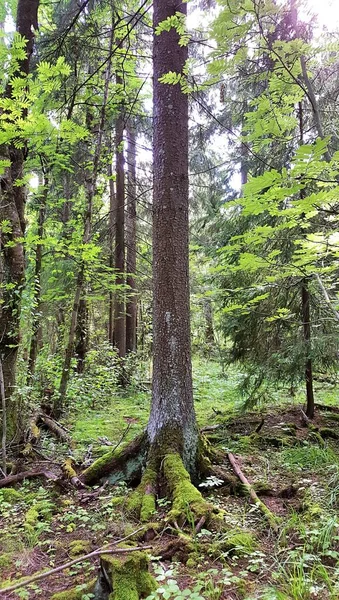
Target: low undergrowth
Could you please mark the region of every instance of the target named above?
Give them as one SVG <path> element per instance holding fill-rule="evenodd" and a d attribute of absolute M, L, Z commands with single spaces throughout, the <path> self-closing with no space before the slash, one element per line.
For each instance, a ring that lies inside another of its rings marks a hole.
<path fill-rule="evenodd" d="M 148 552 L 158 588 L 148 595 L 149 600 L 333 600 L 339 597 L 339 453 L 338 440 L 321 435 L 321 431 L 339 431 L 337 412 L 318 411 L 312 428 L 303 425 L 299 402 L 288 403 L 286 394 L 281 405 L 268 405 L 244 414 L 240 411 L 241 402 L 236 393 L 240 373 L 230 371 L 225 379 L 216 363 L 201 360 L 195 364 L 195 394 L 198 419 L 214 447 L 222 453 L 221 470 L 229 476 L 226 481 L 215 476 L 205 479 L 199 488 L 208 504 L 220 510 L 222 525 L 217 529 L 204 523 L 197 529 L 197 522 L 189 506 L 179 508 L 186 518 L 175 526 L 167 517 L 171 509 L 171 502 L 165 490 L 159 490 L 149 511 L 147 521 L 142 524 L 126 509 L 131 492 L 123 481 L 116 484 L 85 489 L 60 486 L 52 481 L 28 480 L 12 488 L 0 489 L 0 569 L 2 586 L 64 563 L 132 534 L 132 543 L 151 546 Z M 81 400 L 68 422 L 73 442 L 71 449 L 57 443 L 47 433 L 43 433 L 39 448 L 39 464 L 51 469 L 71 452 L 76 470 L 81 470 L 103 453 L 132 439 L 141 432 L 147 421 L 149 406 L 149 392 L 144 386 L 113 393 L 110 400 L 97 398 L 92 407 L 89 398 Z M 12 599 L 34 600 L 47 599 L 65 590 L 59 598 L 89 600 L 95 596 L 87 584 L 98 574 L 98 559 L 94 557 L 2 597 Z M 260 510 L 249 498 L 247 491 L 234 475 L 227 457 L 228 452 L 234 453 L 243 472 L 261 499 L 279 521 L 278 531 L 272 531 Z M 326 388 L 322 392 L 321 402 L 326 403 Z M 333 389 L 328 403 L 333 404 Z"/>

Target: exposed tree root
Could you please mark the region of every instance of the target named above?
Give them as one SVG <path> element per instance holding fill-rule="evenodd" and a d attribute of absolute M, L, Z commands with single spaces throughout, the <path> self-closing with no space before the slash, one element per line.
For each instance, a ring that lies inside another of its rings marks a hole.
<path fill-rule="evenodd" d="M 106 478 L 112 484 L 120 480 L 124 480 L 128 482 L 139 480 L 141 479 L 142 470 L 146 463 L 148 446 L 146 434 L 142 434 L 136 438 L 126 446 L 121 449 L 113 449 L 95 461 L 83 472 L 79 478 L 81 482 L 87 485 L 92 485 Z"/>
<path fill-rule="evenodd" d="M 278 529 L 279 520 L 277 516 L 273 514 L 263 502 L 259 498 L 253 487 L 246 478 L 232 453 L 228 453 L 228 458 L 233 469 L 236 474 L 247 490 L 250 498 L 255 505 L 266 518 L 271 528 L 275 531 Z"/>

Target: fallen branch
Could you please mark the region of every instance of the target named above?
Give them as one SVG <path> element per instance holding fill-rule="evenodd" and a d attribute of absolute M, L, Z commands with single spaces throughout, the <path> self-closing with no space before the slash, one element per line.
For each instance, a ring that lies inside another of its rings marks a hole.
<path fill-rule="evenodd" d="M 51 432 L 58 438 L 62 441 L 68 443 L 69 443 L 70 439 L 70 436 L 66 432 L 63 427 L 60 426 L 55 420 L 43 413 L 41 413 L 40 418 L 42 421 Z"/>
<path fill-rule="evenodd" d="M 10 475 L 0 480 L 0 488 L 17 483 L 26 479 L 35 477 L 42 476 L 46 477 L 46 479 L 50 479 L 55 481 L 57 478 L 55 474 L 48 471 L 39 470 L 37 471 L 25 471 L 14 475 Z"/>
<path fill-rule="evenodd" d="M 277 531 L 278 527 L 279 520 L 268 508 L 259 498 L 254 489 L 243 473 L 234 456 L 231 452 L 227 454 L 230 463 L 235 473 L 239 479 L 244 485 L 248 492 L 249 496 L 253 502 L 265 517 L 274 531 Z"/>
<path fill-rule="evenodd" d="M 6 593 L 14 591 L 19 588 L 24 587 L 32 583 L 43 579 L 71 567 L 75 564 L 103 554 L 108 554 L 127 553 L 137 551 L 142 551 L 148 549 L 152 549 L 152 546 L 131 547 L 110 549 L 111 545 L 115 545 L 120 542 L 116 542 L 108 546 L 104 546 L 90 553 L 61 565 L 55 568 L 28 578 L 11 586 L 1 589 L 0 590 L 0 596 Z"/>

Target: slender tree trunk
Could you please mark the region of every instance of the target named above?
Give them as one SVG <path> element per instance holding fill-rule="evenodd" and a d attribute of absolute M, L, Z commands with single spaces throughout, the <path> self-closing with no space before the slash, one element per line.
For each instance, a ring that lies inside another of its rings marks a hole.
<path fill-rule="evenodd" d="M 16 363 L 20 336 L 19 330 L 21 294 L 24 282 L 25 262 L 24 249 L 21 241 L 25 233 L 25 209 L 26 191 L 24 186 L 15 185 L 17 180 L 23 178 L 23 172 L 26 155 L 26 148 L 18 148 L 12 145 L 0 147 L 0 160 L 10 160 L 11 166 L 6 168 L 0 179 L 0 222 L 7 221 L 9 225 L 1 234 L 1 273 L 2 277 L 0 313 L 0 357 L 2 364 L 6 404 L 8 435 L 13 436 L 19 425 L 19 408 L 12 396 L 15 384 Z M 17 10 L 16 31 L 26 39 L 26 55 L 24 59 L 18 61 L 17 71 L 12 76 L 24 78 L 29 75 L 30 61 L 33 50 L 34 37 L 33 28 L 37 29 L 37 15 L 39 0 L 19 0 Z M 15 101 L 10 80 L 5 91 L 6 98 Z M 22 111 L 21 117 L 25 118 L 27 113 L 26 109 Z"/>
<path fill-rule="evenodd" d="M 310 355 L 311 351 L 311 332 L 310 309 L 310 297 L 307 280 L 305 279 L 302 285 L 302 307 L 303 331 L 306 353 L 305 373 L 306 391 L 306 415 L 312 420 L 314 416 L 314 402 L 313 383 L 312 360 Z"/>
<path fill-rule="evenodd" d="M 306 415 L 312 420 L 314 416 L 314 404 L 313 381 L 313 374 L 311 354 L 311 332 L 310 309 L 310 296 L 308 286 L 308 281 L 306 278 L 302 281 L 301 294 L 302 315 L 303 327 L 303 334 L 304 338 L 306 362 L 305 363 L 306 404 Z M 303 105 L 301 101 L 299 104 L 299 122 L 300 144 L 301 146 L 304 141 Z M 304 199 L 307 191 L 303 188 L 300 192 L 300 199 Z M 302 220 L 304 217 L 302 214 Z"/>
<path fill-rule="evenodd" d="M 205 321 L 205 342 L 210 350 L 214 349 L 215 341 L 214 331 L 213 324 L 213 313 L 212 302 L 210 298 L 203 298 L 203 309 Z"/>
<path fill-rule="evenodd" d="M 135 274 L 136 272 L 136 139 L 134 125 L 129 126 L 127 133 L 128 147 L 128 176 L 127 199 L 126 224 L 126 242 L 127 250 L 126 265 L 127 277 L 126 282 L 129 288 L 126 305 L 126 352 L 136 352 L 136 346 L 137 303 Z"/>
<path fill-rule="evenodd" d="M 151 445 L 171 447 L 182 456 L 185 466 L 191 474 L 195 473 L 198 436 L 193 401 L 190 338 L 189 275 L 188 268 L 188 101 L 187 95 L 183 94 L 180 85 L 164 85 L 159 82 L 159 78 L 169 71 L 182 73 L 188 54 L 187 46 L 180 46 L 177 32 L 173 28 L 154 37 L 153 57 L 154 71 L 154 101 L 153 118 L 154 126 L 153 145 L 154 167 L 153 232 L 153 382 L 151 411 L 147 430 Z M 154 30 L 158 24 L 179 11 L 186 15 L 187 4 L 171 0 L 154 0 Z"/>
<path fill-rule="evenodd" d="M 84 270 L 85 266 L 83 262 L 78 272 L 76 283 L 76 287 L 71 316 L 71 321 L 68 336 L 68 341 L 65 353 L 63 368 L 59 388 L 58 394 L 55 399 L 54 406 L 54 413 L 57 418 L 61 416 L 64 406 L 70 374 L 71 364 L 74 348 L 74 343 L 77 324 L 77 320 L 84 280 Z"/>
<path fill-rule="evenodd" d="M 34 282 L 33 314 L 32 333 L 29 356 L 28 369 L 28 385 L 32 384 L 38 350 L 39 342 L 39 338 L 41 327 L 41 281 L 42 259 L 42 246 L 41 242 L 44 234 L 44 228 L 46 213 L 47 198 L 49 182 L 48 176 L 45 174 L 43 182 L 43 189 L 40 201 L 38 220 L 38 228 L 37 232 L 38 238 L 38 242 L 36 248 Z"/>
<path fill-rule="evenodd" d="M 116 196 L 114 186 L 112 165 L 110 162 L 108 166 L 110 207 L 109 212 L 109 267 L 113 272 L 114 265 L 115 249 L 114 245 L 115 237 L 116 211 L 117 208 L 116 203 Z M 114 305 L 115 307 L 114 291 L 109 291 L 109 311 L 108 334 L 109 343 L 113 346 L 114 344 Z"/>
<path fill-rule="evenodd" d="M 89 335 L 88 334 L 88 310 L 86 298 L 81 298 L 80 300 L 78 314 L 76 330 L 76 338 L 75 353 L 77 361 L 77 371 L 80 375 L 84 372 L 85 360 L 88 348 Z"/>
<path fill-rule="evenodd" d="M 115 250 L 116 285 L 120 286 L 125 286 L 125 188 L 124 163 L 123 138 L 124 140 L 124 120 L 122 112 L 118 117 L 116 124 L 116 227 Z M 125 309 L 125 294 L 122 289 L 118 290 L 115 297 L 114 344 L 118 351 L 120 357 L 123 358 L 126 352 L 126 332 Z M 117 77 L 117 82 L 121 82 L 120 77 Z"/>

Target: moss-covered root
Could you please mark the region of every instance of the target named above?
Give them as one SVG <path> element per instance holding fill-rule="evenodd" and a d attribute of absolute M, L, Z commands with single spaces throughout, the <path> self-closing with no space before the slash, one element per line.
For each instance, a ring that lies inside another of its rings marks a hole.
<path fill-rule="evenodd" d="M 146 434 L 142 434 L 121 449 L 113 449 L 102 456 L 95 461 L 83 472 L 79 478 L 81 482 L 87 485 L 93 485 L 103 479 L 107 479 L 113 484 L 122 479 L 128 482 L 139 477 L 141 478 L 141 473 L 146 461 L 148 447 Z"/>
<path fill-rule="evenodd" d="M 170 521 L 174 522 L 185 521 L 195 522 L 206 516 L 206 521 L 210 521 L 213 511 L 215 518 L 217 514 L 213 505 L 205 501 L 201 494 L 191 482 L 190 477 L 184 466 L 182 459 L 178 453 L 169 453 L 164 457 L 163 466 L 164 477 L 169 489 L 172 500 L 172 507 L 168 516 Z"/>
<path fill-rule="evenodd" d="M 109 600 L 141 600 L 147 598 L 157 587 L 156 582 L 149 572 L 148 567 L 148 560 L 147 555 L 143 552 L 137 551 L 125 556 L 118 557 L 110 555 L 102 555 L 100 566 L 103 577 L 99 577 L 94 590 L 95 598 L 100 598 L 105 590 L 101 590 L 108 582 L 111 592 L 109 596 Z"/>
<path fill-rule="evenodd" d="M 127 503 L 127 511 L 137 518 L 140 518 L 141 522 L 148 522 L 152 520 L 152 517 L 156 511 L 156 498 L 157 472 L 150 466 L 148 466 L 145 471 L 142 477 L 141 482 L 134 492 L 133 491 Z"/>

